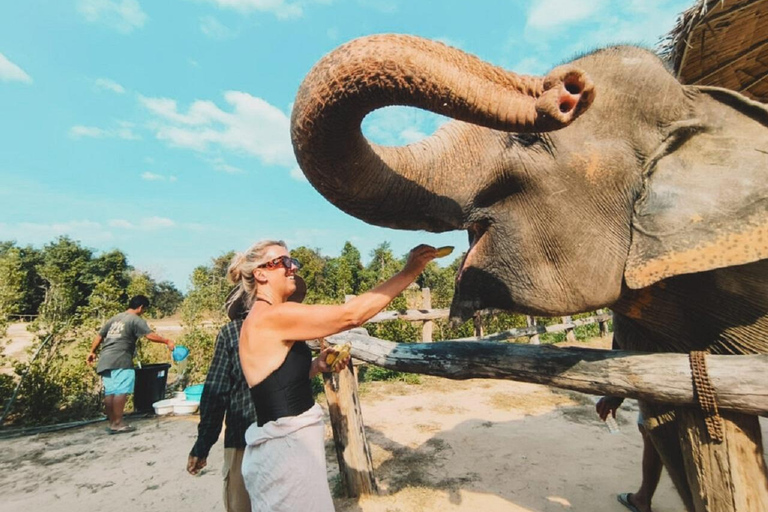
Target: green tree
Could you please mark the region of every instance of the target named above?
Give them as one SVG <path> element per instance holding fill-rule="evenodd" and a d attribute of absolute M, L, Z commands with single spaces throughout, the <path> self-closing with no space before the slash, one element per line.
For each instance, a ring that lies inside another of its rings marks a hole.
<path fill-rule="evenodd" d="M 20 313 L 22 306 L 22 302 L 24 295 L 24 286 L 26 278 L 26 273 L 23 267 L 21 254 L 18 248 L 14 247 L 0 253 L 0 338 L 4 335 L 9 317 Z"/>
<path fill-rule="evenodd" d="M 371 260 L 367 266 L 363 269 L 362 274 L 361 284 L 359 292 L 367 291 L 374 287 L 383 281 L 390 278 L 402 268 L 402 261 L 395 258 L 389 242 L 384 242 L 371 251 Z"/>
<path fill-rule="evenodd" d="M 57 322 L 76 315 L 78 307 L 86 305 L 91 289 L 89 281 L 86 277 L 92 254 L 91 250 L 80 246 L 78 242 L 74 241 L 67 237 L 60 237 L 55 242 L 45 245 L 42 254 L 42 264 L 37 267 L 39 273 L 45 284 L 45 296 L 39 311 L 42 322 Z"/>
<path fill-rule="evenodd" d="M 318 249 L 312 249 L 302 246 L 291 251 L 292 256 L 300 262 L 301 268 L 298 273 L 305 281 L 307 285 L 307 294 L 305 300 L 306 303 L 326 303 L 333 302 L 333 292 L 328 293 L 326 279 L 326 267 L 327 261 L 320 253 Z"/>
<path fill-rule="evenodd" d="M 176 288 L 174 284 L 169 281 L 162 281 L 157 284 L 154 295 L 152 299 L 153 308 L 158 318 L 160 318 L 173 315 L 178 309 L 184 298 L 183 294 Z"/>

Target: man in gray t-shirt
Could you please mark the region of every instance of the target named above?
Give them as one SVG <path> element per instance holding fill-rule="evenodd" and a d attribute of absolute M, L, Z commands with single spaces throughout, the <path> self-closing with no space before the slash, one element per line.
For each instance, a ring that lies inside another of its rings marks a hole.
<path fill-rule="evenodd" d="M 109 433 L 129 432 L 135 429 L 123 422 L 124 409 L 128 394 L 133 392 L 135 377 L 133 366 L 133 359 L 138 338 L 144 337 L 153 342 L 165 344 L 170 350 L 174 349 L 174 342 L 153 332 L 141 315 L 149 308 L 149 300 L 141 294 L 131 299 L 127 310 L 114 316 L 107 321 L 94 339 L 91 349 L 86 361 L 91 366 L 96 358 L 96 350 L 101 344 L 102 346 L 96 371 L 102 378 L 105 390 L 105 411 L 110 424 Z"/>

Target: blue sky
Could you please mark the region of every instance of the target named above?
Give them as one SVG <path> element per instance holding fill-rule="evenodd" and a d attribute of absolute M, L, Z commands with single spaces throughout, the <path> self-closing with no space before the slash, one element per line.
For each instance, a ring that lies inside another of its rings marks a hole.
<path fill-rule="evenodd" d="M 678 14 L 693 4 L 693 0 L 439 0 L 71 0 L 27 0 L 0 5 L 0 239 L 39 246 L 65 234 L 98 251 L 120 248 L 134 266 L 186 289 L 191 269 L 229 250 L 242 250 L 258 239 L 280 237 L 294 247 L 302 245 L 320 249 L 324 255 L 337 256 L 347 239 L 360 249 L 365 262 L 372 248 L 387 240 L 397 256 L 421 242 L 467 249 L 465 232 L 437 234 L 399 231 L 369 226 L 335 209 L 310 186 L 297 167 L 290 142 L 289 123 L 291 105 L 301 80 L 319 58 L 342 43 L 364 35 L 389 32 L 412 34 L 442 41 L 495 64 L 524 73 L 541 74 L 578 53 L 612 43 L 632 43 L 652 47 L 673 27 Z M 372 113 L 364 122 L 364 133 L 380 144 L 406 144 L 431 133 L 442 120 L 414 109 L 390 108 Z"/>

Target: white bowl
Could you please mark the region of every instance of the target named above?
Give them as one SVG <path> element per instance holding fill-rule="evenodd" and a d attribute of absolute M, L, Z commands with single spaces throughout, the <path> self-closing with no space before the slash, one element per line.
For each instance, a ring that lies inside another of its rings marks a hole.
<path fill-rule="evenodd" d="M 197 411 L 199 406 L 199 402 L 195 401 L 183 400 L 176 400 L 173 405 L 173 410 L 174 414 L 192 414 Z"/>
<path fill-rule="evenodd" d="M 172 399 L 166 399 L 153 403 L 154 410 L 157 415 L 166 415 L 174 412 L 174 406 L 179 401 Z"/>

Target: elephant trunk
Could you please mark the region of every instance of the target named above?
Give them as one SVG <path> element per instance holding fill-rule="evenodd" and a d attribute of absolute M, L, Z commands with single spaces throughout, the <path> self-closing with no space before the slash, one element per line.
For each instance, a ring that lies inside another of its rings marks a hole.
<path fill-rule="evenodd" d="M 464 227 L 464 210 L 487 177 L 461 172 L 470 168 L 472 155 L 466 153 L 468 132 L 455 126 L 447 127 L 418 143 L 402 147 L 386 147 L 368 143 L 361 131 L 362 120 L 371 110 L 394 105 L 413 106 L 487 128 L 513 132 L 540 132 L 554 130 L 567 125 L 588 107 L 594 96 L 591 83 L 581 71 L 570 66 L 557 68 L 547 78 L 520 76 L 491 65 L 461 51 L 436 42 L 410 36 L 381 35 L 361 38 L 340 47 L 320 60 L 306 77 L 298 92 L 292 114 L 292 139 L 298 162 L 311 183 L 336 206 L 369 223 L 397 228 L 439 231 Z"/>

